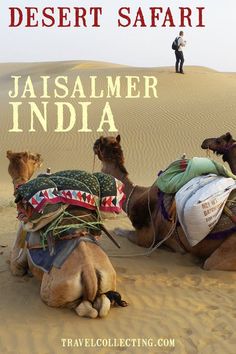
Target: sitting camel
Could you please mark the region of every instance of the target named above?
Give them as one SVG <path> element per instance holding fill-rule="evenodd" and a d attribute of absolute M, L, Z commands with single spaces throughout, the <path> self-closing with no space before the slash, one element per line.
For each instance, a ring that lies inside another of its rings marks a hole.
<path fill-rule="evenodd" d="M 210 234 L 196 245 L 191 247 L 180 225 L 176 224 L 173 232 L 173 220 L 165 218 L 160 208 L 158 189 L 155 184 L 150 187 L 143 187 L 137 186 L 129 179 L 127 170 L 124 165 L 124 155 L 120 143 L 121 139 L 119 134 L 117 137 L 100 137 L 94 144 L 94 152 L 102 162 L 102 172 L 110 174 L 124 183 L 125 187 L 124 191 L 127 197 L 126 201 L 123 205 L 123 209 L 127 214 L 135 228 L 135 232 L 131 232 L 128 236 L 129 240 L 140 246 L 149 247 L 164 239 L 164 244 L 174 251 L 181 252 L 185 251 L 205 259 L 203 267 L 206 271 L 214 269 L 221 270 L 236 270 L 236 229 L 235 225 L 229 217 L 223 213 L 219 221 Z M 214 237 L 216 233 L 220 233 L 222 237 Z M 168 210 L 170 217 L 173 210 Z M 232 208 L 235 215 L 236 208 Z"/>
<path fill-rule="evenodd" d="M 32 214 L 29 205 L 25 206 L 20 201 L 17 205 L 22 222 L 17 235 L 17 239 L 13 248 L 10 261 L 11 266 L 11 270 L 14 275 L 23 275 L 26 271 L 28 265 L 33 275 L 41 281 L 40 295 L 43 301 L 48 305 L 54 307 L 67 307 L 74 308 L 76 312 L 79 316 L 93 318 L 106 316 L 110 309 L 111 303 L 116 303 L 122 306 L 128 305 L 120 299 L 120 294 L 116 292 L 116 273 L 109 259 L 105 253 L 94 240 L 102 233 L 97 231 L 93 235 L 89 235 L 88 229 L 78 229 L 76 237 L 83 238 L 61 266 L 61 268 L 52 267 L 48 273 L 44 272 L 40 269 L 35 267 L 30 258 L 26 249 L 22 249 L 22 224 L 27 222 L 27 218 Z M 27 153 L 13 153 L 8 150 L 7 157 L 10 161 L 8 170 L 13 180 L 15 194 L 21 185 L 27 182 L 35 171 L 41 164 L 42 161 L 40 155 Z M 88 222 L 94 221 L 94 211 L 78 207 L 74 208 L 70 211 L 75 217 L 79 216 Z M 86 242 L 86 236 L 92 242 Z M 70 238 L 70 234 L 65 237 Z M 64 222 L 66 226 L 66 219 Z"/>
<path fill-rule="evenodd" d="M 232 172 L 236 175 L 236 140 L 234 140 L 232 136 L 229 132 L 217 138 L 208 138 L 203 141 L 202 146 L 201 144 L 202 149 L 208 149 L 212 151 L 218 155 L 222 155 L 222 158 L 224 162 L 228 162 Z"/>
<path fill-rule="evenodd" d="M 27 152 L 13 153 L 10 149 L 7 153 L 7 157 L 10 161 L 8 169 L 9 174 L 12 178 L 14 189 L 14 196 L 17 189 L 20 185 L 25 183 L 29 180 L 36 170 L 40 168 L 43 162 L 40 154 L 35 154 Z M 17 234 L 17 236 L 11 251 L 10 268 L 13 275 L 19 276 L 23 276 L 26 272 L 28 267 L 28 263 L 26 253 L 26 249 L 22 248 L 22 235 L 24 234 L 22 225 L 20 225 Z"/>

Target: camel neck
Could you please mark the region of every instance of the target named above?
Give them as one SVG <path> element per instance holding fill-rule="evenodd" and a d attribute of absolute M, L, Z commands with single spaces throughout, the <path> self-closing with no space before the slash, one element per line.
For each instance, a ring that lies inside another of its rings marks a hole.
<path fill-rule="evenodd" d="M 126 173 L 121 170 L 119 166 L 115 163 L 107 162 L 103 162 L 102 168 L 102 172 L 105 173 L 112 175 L 112 176 L 121 181 L 124 185 L 124 192 L 126 196 L 126 199 L 122 206 L 123 210 L 127 213 L 127 209 L 132 205 L 132 200 L 131 200 L 134 195 L 136 191 L 136 185 L 129 179 L 127 171 Z"/>
<path fill-rule="evenodd" d="M 103 161 L 102 164 L 102 172 L 108 174 L 109 174 L 118 179 L 122 181 L 123 181 L 123 179 L 127 177 L 128 174 L 125 168 L 122 167 L 124 166 L 120 166 L 115 160 L 115 162 L 107 161 Z"/>
<path fill-rule="evenodd" d="M 13 181 L 12 181 L 14 188 L 14 196 L 16 192 L 19 187 L 20 186 L 26 183 L 27 183 L 28 179 L 22 178 L 23 177 L 19 177 L 17 178 L 13 178 Z"/>
<path fill-rule="evenodd" d="M 234 153 L 232 152 L 228 154 L 226 155 L 228 156 L 224 156 L 224 161 L 226 161 L 229 165 L 232 172 L 232 173 L 236 175 L 236 149 L 233 150 L 235 150 Z"/>
<path fill-rule="evenodd" d="M 232 173 L 236 175 L 236 141 L 232 146 L 230 150 L 226 152 L 223 156 L 223 161 L 227 162 L 229 165 L 232 172 Z"/>

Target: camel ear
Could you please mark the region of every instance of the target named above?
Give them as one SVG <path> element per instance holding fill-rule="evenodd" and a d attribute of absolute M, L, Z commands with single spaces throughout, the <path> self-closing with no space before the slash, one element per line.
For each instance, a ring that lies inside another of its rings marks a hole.
<path fill-rule="evenodd" d="M 228 132 L 225 134 L 226 136 L 227 141 L 230 141 L 232 138 L 232 136 L 230 132 Z"/>
<path fill-rule="evenodd" d="M 41 167 L 43 163 L 43 159 L 41 158 L 41 154 L 37 154 L 37 162 L 40 162 L 40 167 Z"/>
<path fill-rule="evenodd" d="M 121 139 L 120 135 L 117 135 L 116 140 L 119 144 L 121 140 Z"/>
<path fill-rule="evenodd" d="M 39 162 L 41 159 L 41 154 L 35 153 L 37 154 L 33 153 L 28 153 L 28 158 L 34 160 L 35 162 Z"/>
<path fill-rule="evenodd" d="M 12 156 L 12 151 L 10 150 L 8 150 L 6 154 L 6 157 L 10 160 Z"/>
<path fill-rule="evenodd" d="M 101 143 L 103 143 L 104 139 L 103 135 L 102 137 L 101 135 L 98 140 L 100 140 Z"/>
<path fill-rule="evenodd" d="M 24 152 L 23 154 L 22 152 L 22 159 L 25 161 L 23 162 L 27 162 L 27 161 L 29 157 L 29 153 L 28 152 Z"/>

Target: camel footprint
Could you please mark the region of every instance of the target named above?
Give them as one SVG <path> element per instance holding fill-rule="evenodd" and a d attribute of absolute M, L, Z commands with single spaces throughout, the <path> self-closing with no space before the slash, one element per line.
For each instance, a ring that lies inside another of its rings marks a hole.
<path fill-rule="evenodd" d="M 227 324 L 223 323 L 221 323 L 217 325 L 212 329 L 212 332 L 216 334 L 218 336 L 224 338 L 222 339 L 227 339 L 232 338 L 230 337 L 234 334 L 233 333 L 228 327 L 227 329 Z"/>

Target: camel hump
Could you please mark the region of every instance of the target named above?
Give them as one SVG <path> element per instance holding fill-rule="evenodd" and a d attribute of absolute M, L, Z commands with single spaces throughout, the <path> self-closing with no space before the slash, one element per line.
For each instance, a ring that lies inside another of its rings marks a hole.
<path fill-rule="evenodd" d="M 86 243 L 82 241 L 79 246 L 81 251 L 83 252 L 84 259 L 83 262 L 81 278 L 84 291 L 83 292 L 83 296 L 84 300 L 88 300 L 88 301 L 92 302 L 95 300 L 98 290 L 98 279 L 95 268 L 94 268 L 93 264 L 90 260 L 89 254 L 89 250 L 87 249 L 87 245 Z"/>

